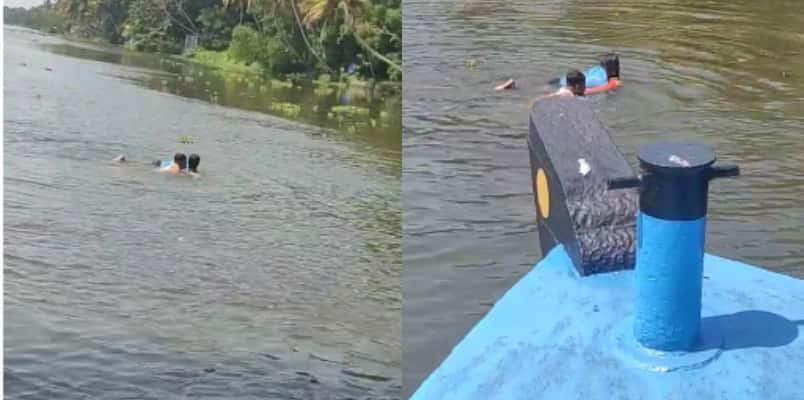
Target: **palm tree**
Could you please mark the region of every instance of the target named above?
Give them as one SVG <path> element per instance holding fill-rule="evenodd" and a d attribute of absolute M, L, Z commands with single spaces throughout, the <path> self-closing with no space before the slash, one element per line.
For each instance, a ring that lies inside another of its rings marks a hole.
<path fill-rule="evenodd" d="M 308 39 L 306 34 L 306 30 L 302 21 L 296 4 L 296 0 L 287 0 L 290 4 L 298 27 L 305 43 L 308 48 L 313 55 L 318 59 L 321 64 L 327 71 L 331 73 L 332 71 L 331 69 L 324 60 L 313 48 Z"/>
<path fill-rule="evenodd" d="M 326 21 L 336 18 L 339 10 L 343 12 L 344 22 L 357 43 L 372 55 L 384 62 L 391 68 L 401 72 L 401 67 L 371 47 L 361 36 L 358 31 L 362 30 L 367 31 L 374 31 L 376 27 L 362 21 L 370 4 L 365 0 L 303 0 L 302 6 L 304 9 L 304 24 L 309 27 L 317 26 Z"/>
<path fill-rule="evenodd" d="M 243 12 L 252 9 L 258 1 L 262 1 L 266 3 L 273 3 L 280 6 L 287 3 L 291 9 L 302 38 L 306 46 L 310 52 L 328 72 L 332 72 L 332 71 L 323 58 L 317 53 L 307 37 L 307 33 L 304 24 L 303 24 L 296 4 L 296 0 L 222 0 L 224 6 L 228 8 L 231 4 L 236 4 L 240 10 L 240 21 L 242 24 L 243 16 Z"/>

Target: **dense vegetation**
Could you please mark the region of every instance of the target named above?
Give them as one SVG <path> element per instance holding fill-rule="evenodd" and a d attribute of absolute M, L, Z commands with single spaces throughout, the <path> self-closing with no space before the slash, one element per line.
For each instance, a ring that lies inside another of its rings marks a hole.
<path fill-rule="evenodd" d="M 347 73 L 380 80 L 401 80 L 401 0 L 63 0 L 47 0 L 43 5 L 30 9 L 4 7 L 4 22 L 57 33 L 100 39 L 136 50 L 167 53 L 198 52 L 208 59 L 221 59 L 252 66 L 271 74 L 303 73 L 313 75 L 324 73 L 335 76 Z M 223 52 L 220 57 L 209 57 L 209 51 Z"/>

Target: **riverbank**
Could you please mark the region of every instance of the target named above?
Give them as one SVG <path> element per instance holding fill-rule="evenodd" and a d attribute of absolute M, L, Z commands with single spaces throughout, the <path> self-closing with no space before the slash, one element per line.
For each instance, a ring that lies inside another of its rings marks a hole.
<path fill-rule="evenodd" d="M 290 86 L 303 85 L 307 82 L 315 87 L 317 92 L 327 95 L 331 91 L 347 89 L 372 90 L 378 97 L 395 96 L 401 96 L 402 83 L 398 81 L 378 80 L 369 80 L 360 78 L 356 76 L 343 76 L 334 81 L 329 74 L 322 73 L 312 78 L 306 78 L 301 74 L 287 74 L 284 78 L 279 80 L 274 77 L 271 81 L 277 83 L 283 83 Z M 184 60 L 189 61 L 226 72 L 271 78 L 257 62 L 249 64 L 234 59 L 228 51 L 197 50 L 188 55 L 174 56 Z"/>
<path fill-rule="evenodd" d="M 31 8 L 4 6 L 4 23 L 30 27 L 50 33 L 68 33 L 87 38 L 100 38 L 106 43 L 123 46 L 128 49 L 150 53 L 180 55 L 191 49 L 203 49 L 198 59 L 205 64 L 239 70 L 254 70 L 265 75 L 278 76 L 301 74 L 305 76 L 326 73 L 336 76 L 345 71 L 364 80 L 401 81 L 401 0 L 362 2 L 340 6 L 330 2 L 310 2 L 298 0 L 277 3 L 272 7 L 252 7 L 242 3 L 218 2 L 183 5 L 174 2 L 162 3 L 146 0 L 117 3 L 93 3 L 79 6 L 68 0 L 56 0 Z"/>

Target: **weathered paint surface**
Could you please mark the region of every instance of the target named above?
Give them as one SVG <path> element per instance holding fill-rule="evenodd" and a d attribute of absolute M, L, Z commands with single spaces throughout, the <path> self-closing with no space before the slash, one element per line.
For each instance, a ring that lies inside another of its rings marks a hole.
<path fill-rule="evenodd" d="M 688 221 L 671 221 L 652 217 L 644 213 L 640 213 L 638 218 L 636 272 L 637 287 L 636 292 L 634 335 L 641 344 L 649 348 L 669 351 L 686 350 L 693 346 L 698 336 L 701 308 L 702 277 L 705 233 L 705 218 Z"/>
<path fill-rule="evenodd" d="M 704 336 L 717 337 L 717 357 L 692 369 L 682 369 L 671 372 L 656 372 L 618 349 L 618 338 L 635 313 L 635 271 L 622 271 L 579 278 L 564 248 L 559 246 L 516 284 L 470 332 L 411 398 L 415 400 L 568 399 L 663 399 L 756 399 L 799 400 L 804 398 L 804 281 L 707 254 L 704 259 L 703 302 L 700 330 Z M 702 349 L 710 354 L 714 349 Z"/>

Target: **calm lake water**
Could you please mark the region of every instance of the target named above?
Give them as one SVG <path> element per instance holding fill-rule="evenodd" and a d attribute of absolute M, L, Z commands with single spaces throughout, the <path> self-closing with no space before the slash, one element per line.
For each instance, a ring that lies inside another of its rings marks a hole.
<path fill-rule="evenodd" d="M 456 1 L 406 0 L 404 9 L 403 174 L 404 267 L 403 356 L 404 396 L 410 395 L 495 301 L 540 259 L 526 140 L 528 98 L 549 91 L 543 83 L 572 67 L 582 69 L 595 64 L 598 56 L 612 49 L 620 54 L 624 86 L 618 92 L 589 99 L 632 165 L 636 166 L 635 152 L 639 145 L 661 141 L 693 140 L 713 146 L 720 160 L 740 164 L 743 177 L 715 182 L 711 188 L 707 251 L 779 272 L 804 278 L 804 175 L 804 14 L 797 12 L 801 3 L 793 0 L 760 2 L 664 1 Z M 518 80 L 522 89 L 498 94 L 492 88 L 510 77 Z M 467 60 L 476 60 L 475 68 L 466 68 Z"/>
<path fill-rule="evenodd" d="M 5 257 L 5 394 L 9 399 L 171 399 L 175 398 L 378 399 L 399 398 L 401 386 L 401 194 L 401 99 L 371 100 L 358 92 L 324 95 L 305 89 L 262 88 L 247 77 L 231 78 L 202 67 L 162 57 L 58 39 L 18 28 L 4 29 Z M 151 160 L 170 158 L 175 151 L 201 154 L 200 179 L 163 176 L 146 164 Z M 356 120 L 327 116 L 329 107 L 346 102 L 370 108 L 370 115 Z M 301 104 L 300 123 L 253 111 L 271 112 L 276 101 Z M 178 137 L 192 135 L 194 144 L 178 144 Z M 121 164 L 109 161 L 125 153 L 130 162 Z"/>

